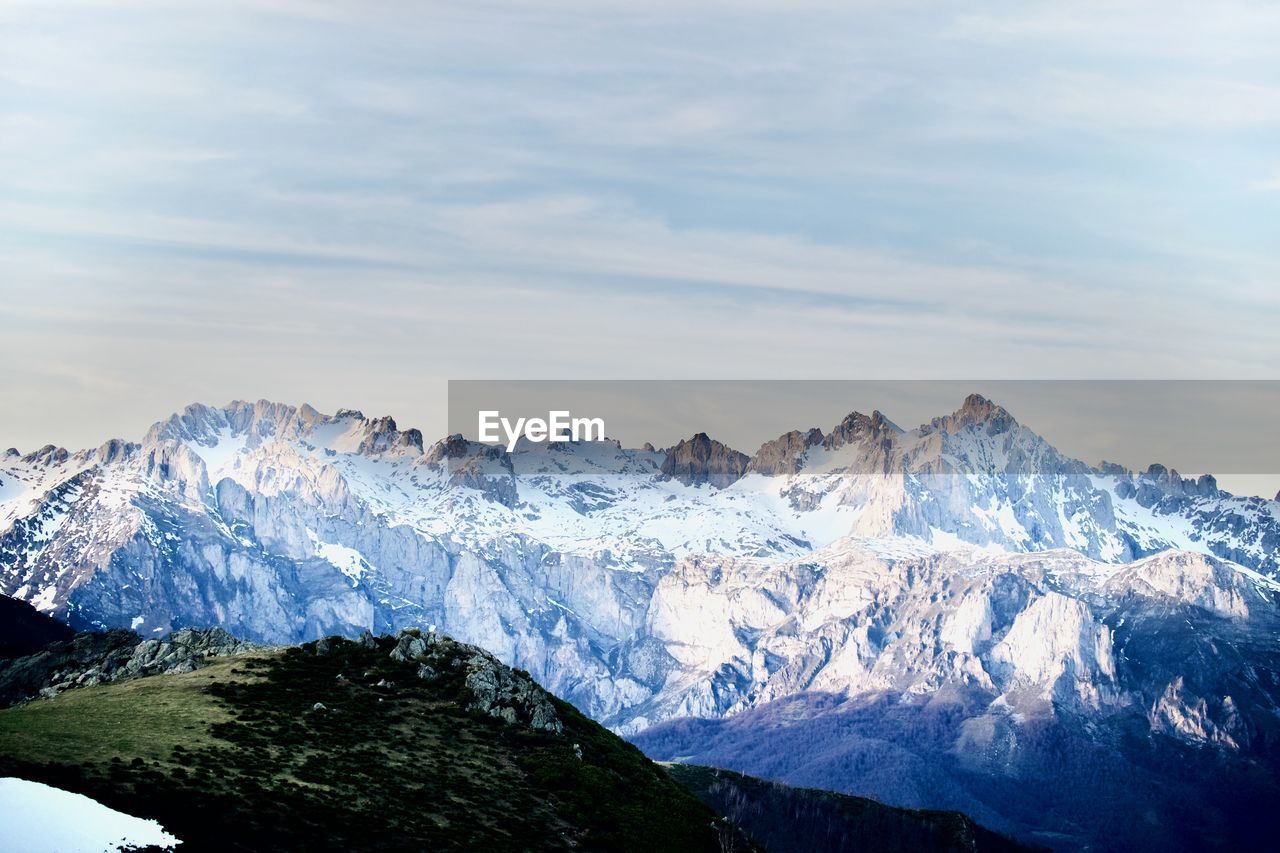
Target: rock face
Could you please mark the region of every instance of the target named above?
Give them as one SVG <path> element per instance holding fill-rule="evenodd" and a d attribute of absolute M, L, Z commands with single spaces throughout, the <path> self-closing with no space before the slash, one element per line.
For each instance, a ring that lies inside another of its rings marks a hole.
<path fill-rule="evenodd" d="M 254 648 L 252 644 L 237 640 L 220 627 L 205 630 L 183 629 L 165 638 L 140 641 L 137 635 L 129 631 L 117 629 L 102 633 L 82 633 L 67 641 L 56 642 L 29 656 L 0 661 L 0 706 L 38 696 L 51 696 L 67 689 L 151 675 L 193 671 L 211 658 L 241 654 Z"/>
<path fill-rule="evenodd" d="M 870 417 L 854 411 L 822 439 L 823 447 L 829 450 L 836 450 L 849 444 L 876 444 L 882 447 L 903 432 L 898 426 L 890 421 L 876 409 Z"/>
<path fill-rule="evenodd" d="M 710 438 L 704 433 L 698 433 L 691 438 L 682 440 L 669 451 L 661 467 L 662 474 L 685 485 L 694 486 L 705 484 L 722 489 L 739 480 L 746 471 L 749 457 Z"/>
<path fill-rule="evenodd" d="M 486 653 L 478 649 L 466 661 L 467 674 L 465 684 L 474 697 L 468 708 L 499 718 L 510 724 L 522 722 L 535 729 L 560 733 L 563 727 L 554 708 L 545 692 L 527 676 L 518 675 Z"/>
<path fill-rule="evenodd" d="M 217 627 L 206 629 L 183 629 L 175 632 L 163 639 L 146 639 L 136 646 L 128 662 L 124 664 L 122 677 L 137 677 L 160 673 L 176 673 L 193 671 L 209 659 L 243 654 L 255 648 L 254 644 L 238 640 L 223 629 Z"/>
<path fill-rule="evenodd" d="M 746 471 L 757 473 L 767 476 L 790 475 L 798 473 L 802 469 L 804 455 L 809 448 L 821 443 L 824 437 L 820 429 L 812 428 L 805 432 L 792 431 L 762 445 L 748 463 Z"/>
<path fill-rule="evenodd" d="M 429 683 L 438 682 L 445 673 L 461 672 L 468 697 L 464 701 L 468 710 L 500 719 L 509 725 L 520 724 L 536 730 L 561 734 L 563 725 L 548 693 L 526 673 L 513 670 L 482 648 L 459 642 L 435 632 L 411 628 L 399 631 L 388 657 L 397 663 L 416 664 L 416 677 Z M 318 655 L 330 654 L 343 640 L 338 637 L 317 640 L 315 651 Z M 360 641 L 366 648 L 377 648 L 378 640 L 368 633 Z"/>
<path fill-rule="evenodd" d="M 418 677 L 429 682 L 437 679 L 443 669 L 465 670 L 465 685 L 471 696 L 466 708 L 502 720 L 508 724 L 520 723 L 537 730 L 562 733 L 563 726 L 548 694 L 526 673 L 516 672 L 479 647 L 457 642 L 448 637 L 409 628 L 397 634 L 397 644 L 389 655 L 394 661 L 418 663 Z"/>

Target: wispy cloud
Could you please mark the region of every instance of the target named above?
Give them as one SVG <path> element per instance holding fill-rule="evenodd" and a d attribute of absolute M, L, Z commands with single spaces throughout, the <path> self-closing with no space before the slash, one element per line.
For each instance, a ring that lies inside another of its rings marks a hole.
<path fill-rule="evenodd" d="M 204 5 L 133 1 L 5 3 L 0 105 L 0 312 L 27 330 L 0 337 L 0 374 L 10 406 L 33 413 L 7 443 L 32 444 L 58 423 L 85 444 L 111 425 L 59 413 L 103 409 L 127 387 L 146 418 L 195 397 L 280 396 L 388 409 L 428 423 L 437 401 L 415 389 L 449 375 L 965 376 L 1275 375 L 1277 183 L 1271 140 L 1280 129 L 1280 85 L 1273 56 L 1280 18 L 1272 4 L 840 3 L 371 3 L 256 0 Z M 95 380 L 73 390 L 39 381 L 90 364 Z"/>

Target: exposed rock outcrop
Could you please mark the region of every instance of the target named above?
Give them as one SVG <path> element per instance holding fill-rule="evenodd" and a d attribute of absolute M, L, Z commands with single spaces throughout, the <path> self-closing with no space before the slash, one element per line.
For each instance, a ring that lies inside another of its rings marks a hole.
<path fill-rule="evenodd" d="M 879 442 L 902 433 L 902 429 L 885 417 L 880 411 L 876 410 L 869 416 L 856 411 L 848 415 L 822 441 L 824 448 L 835 450 L 848 444 L 870 441 Z"/>
<path fill-rule="evenodd" d="M 708 437 L 706 433 L 698 433 L 690 439 L 683 439 L 669 451 L 661 466 L 662 475 L 688 485 L 708 484 L 716 488 L 723 488 L 739 480 L 746 471 L 750 457 Z"/>
<path fill-rule="evenodd" d="M 815 427 L 803 432 L 796 430 L 790 431 L 775 439 L 762 445 L 748 463 L 747 471 L 769 476 L 795 474 L 800 470 L 805 452 L 810 448 L 821 443 L 824 438 L 822 431 Z"/>
<path fill-rule="evenodd" d="M 252 644 L 237 640 L 220 627 L 206 630 L 186 629 L 175 632 L 163 639 L 142 640 L 131 631 L 117 629 L 102 633 L 81 633 L 70 640 L 53 643 L 35 654 L 9 660 L 0 660 L 0 706 L 39 696 L 52 696 L 67 689 L 151 675 L 193 671 L 210 659 L 243 653 L 256 647 Z"/>
<path fill-rule="evenodd" d="M 407 628 L 396 635 L 396 644 L 388 656 L 399 662 L 419 664 L 417 676 L 426 681 L 435 681 L 443 669 L 463 669 L 465 673 L 464 683 L 471 696 L 467 706 L 470 710 L 501 719 L 508 724 L 523 724 L 535 729 L 559 733 L 563 731 L 563 726 L 547 692 L 525 673 L 516 671 L 498 661 L 492 654 L 476 646 L 457 642 L 447 636 Z"/>

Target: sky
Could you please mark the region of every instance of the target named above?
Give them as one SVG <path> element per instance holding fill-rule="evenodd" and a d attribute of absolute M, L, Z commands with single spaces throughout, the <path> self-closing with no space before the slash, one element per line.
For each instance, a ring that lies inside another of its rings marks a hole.
<path fill-rule="evenodd" d="M 110 437 L 139 438 L 149 424 L 190 403 L 262 398 L 390 415 L 431 435 L 444 433 L 446 379 L 482 378 L 988 379 L 997 378 L 1280 378 L 1280 6 L 1269 2 L 719 2 L 294 2 L 12 2 L 0 0 L 0 447 L 93 446 Z"/>

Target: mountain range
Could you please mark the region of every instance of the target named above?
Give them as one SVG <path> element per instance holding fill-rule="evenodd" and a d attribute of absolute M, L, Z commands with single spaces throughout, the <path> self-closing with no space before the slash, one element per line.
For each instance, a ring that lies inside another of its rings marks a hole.
<path fill-rule="evenodd" d="M 1188 479 L 1158 464 L 1141 472 L 1069 459 L 997 404 L 973 394 L 953 412 L 906 431 L 878 412 L 780 435 L 748 456 L 700 433 L 665 449 L 629 449 L 612 442 L 518 445 L 513 452 L 451 436 L 432 444 L 390 419 L 265 402 L 191 407 L 154 425 L 141 442 L 114 441 L 77 453 L 51 447 L 0 458 L 0 590 L 80 628 L 126 627 L 146 636 L 215 625 L 255 642 L 289 643 L 428 625 L 490 650 L 659 758 L 685 758 L 912 807 L 959 808 L 992 828 L 1052 846 L 1185 849 L 1246 841 L 1270 820 L 1252 806 L 1277 793 L 1274 769 L 1280 688 L 1280 503 L 1222 492 L 1210 475 Z M 1233 797 L 1210 796 L 1229 779 Z"/>

